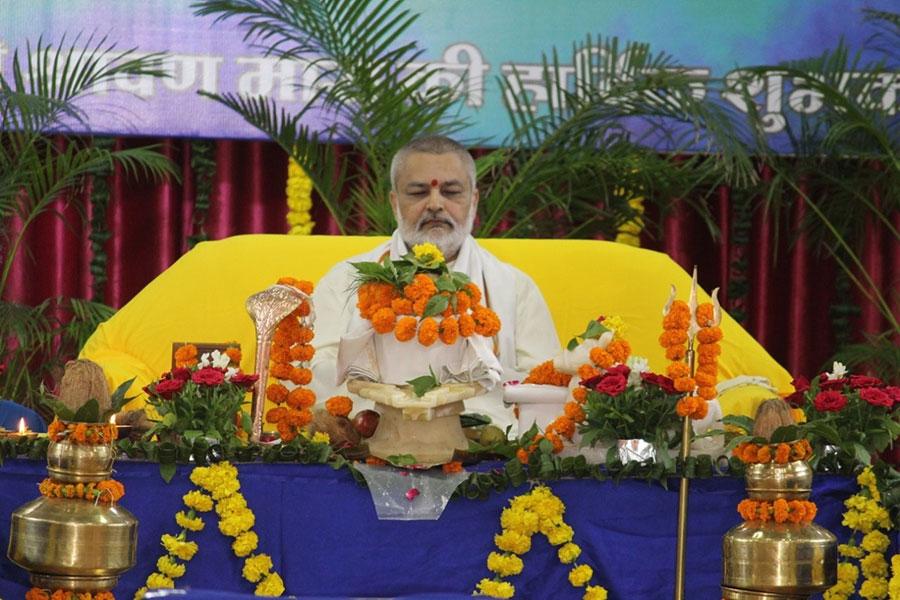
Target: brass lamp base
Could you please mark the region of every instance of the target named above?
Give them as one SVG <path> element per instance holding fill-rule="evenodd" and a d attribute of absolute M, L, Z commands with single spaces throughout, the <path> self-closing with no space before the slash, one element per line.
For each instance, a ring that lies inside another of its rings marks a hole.
<path fill-rule="evenodd" d="M 722 586 L 722 600 L 807 600 L 808 595 L 782 594 L 771 593 L 756 591 L 744 590 Z"/>

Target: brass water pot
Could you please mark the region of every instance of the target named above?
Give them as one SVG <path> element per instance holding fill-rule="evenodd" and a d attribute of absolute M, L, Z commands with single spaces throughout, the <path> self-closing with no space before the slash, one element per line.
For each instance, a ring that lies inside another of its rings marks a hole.
<path fill-rule="evenodd" d="M 10 560 L 30 573 L 32 585 L 43 588 L 88 591 L 109 590 L 116 585 L 119 575 L 136 565 L 137 520 L 130 512 L 118 505 L 81 499 L 51 498 L 43 496 L 18 508 L 12 513 L 8 553 Z M 109 478 L 115 451 L 111 445 L 83 445 L 63 441 L 50 443 L 48 450 L 48 471 L 54 480 L 73 484 L 95 482 Z"/>
<path fill-rule="evenodd" d="M 815 593 L 824 591 L 836 583 L 837 557 L 837 539 L 829 531 L 814 523 L 784 523 L 751 521 L 743 523 L 731 529 L 723 538 L 723 599 L 728 600 L 803 600 Z M 755 500 L 773 501 L 779 498 L 799 500 L 808 498 L 812 482 L 812 471 L 806 461 L 794 461 L 786 464 L 773 463 L 748 465 L 746 475 L 748 496 Z"/>

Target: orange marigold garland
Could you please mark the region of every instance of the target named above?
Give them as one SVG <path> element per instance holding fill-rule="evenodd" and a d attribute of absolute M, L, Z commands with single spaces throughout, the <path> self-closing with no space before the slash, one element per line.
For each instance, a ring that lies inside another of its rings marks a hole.
<path fill-rule="evenodd" d="M 52 498 L 81 499 L 92 501 L 96 500 L 100 502 L 113 504 L 119 501 L 125 494 L 125 489 L 122 483 L 111 479 L 98 482 L 82 483 L 75 484 L 58 482 L 50 478 L 45 478 L 39 485 L 39 491 L 44 496 Z"/>
<path fill-rule="evenodd" d="M 307 320 L 312 310 L 308 300 L 304 299 L 296 309 L 279 323 L 273 336 L 269 374 L 277 381 L 268 385 L 266 389 L 266 397 L 277 406 L 266 412 L 266 421 L 275 425 L 283 441 L 288 442 L 294 439 L 302 428 L 312 420 L 312 413 L 310 409 L 316 402 L 316 397 L 313 391 L 302 386 L 308 385 L 313 377 L 308 365 L 316 351 L 311 344 L 314 333 Z M 283 277 L 276 283 L 295 287 L 308 296 L 313 293 L 313 283 L 288 277 Z"/>
<path fill-rule="evenodd" d="M 762 522 L 773 521 L 777 523 L 796 523 L 805 524 L 811 522 L 815 518 L 817 511 L 816 503 L 806 500 L 788 500 L 780 498 L 772 502 L 747 499 L 742 500 L 737 507 L 737 511 L 745 521 L 757 521 Z"/>
<path fill-rule="evenodd" d="M 326 408 L 328 412 L 334 416 L 347 417 L 352 410 L 353 406 L 352 400 L 346 396 L 335 396 L 326 401 Z"/>
<path fill-rule="evenodd" d="M 374 330 L 380 334 L 393 333 L 397 341 L 406 342 L 415 339 L 423 346 L 429 346 L 439 341 L 446 345 L 452 345 L 459 339 L 479 335 L 490 338 L 499 332 L 501 324 L 495 312 L 482 304 L 482 291 L 462 273 L 450 272 L 439 249 L 431 243 L 415 245 L 402 259 L 393 261 L 387 256 L 379 262 L 359 263 L 354 265 L 359 270 L 356 306 L 361 317 L 370 321 Z"/>
<path fill-rule="evenodd" d="M 555 386 L 568 387 L 573 375 L 557 371 L 554 366 L 553 360 L 548 360 L 533 368 L 523 382 L 527 384 L 553 385 Z"/>
<path fill-rule="evenodd" d="M 750 442 L 745 442 L 740 444 L 732 450 L 732 455 L 746 464 L 765 464 L 769 463 L 784 464 L 795 461 L 812 458 L 813 450 L 808 440 L 802 439 L 791 443 L 765 444 L 757 444 Z"/>
<path fill-rule="evenodd" d="M 43 588 L 33 587 L 25 593 L 25 600 L 115 600 L 115 596 L 109 591 L 81 592 L 74 592 L 70 590 L 57 589 L 51 592 Z"/>
<path fill-rule="evenodd" d="M 48 427 L 48 436 L 51 442 L 59 442 L 66 440 L 72 443 L 83 445 L 100 445 L 113 443 L 117 438 L 117 429 L 114 424 L 104 423 L 92 423 L 78 422 L 66 423 L 55 418 Z"/>

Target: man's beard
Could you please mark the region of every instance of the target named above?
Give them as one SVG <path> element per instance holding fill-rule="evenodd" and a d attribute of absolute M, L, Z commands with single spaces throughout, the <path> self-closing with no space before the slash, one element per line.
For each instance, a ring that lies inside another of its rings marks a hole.
<path fill-rule="evenodd" d="M 416 223 L 407 223 L 399 212 L 395 213 L 401 238 L 408 247 L 428 242 L 435 244 L 449 261 L 456 256 L 463 242 L 473 229 L 475 214 L 475 208 L 471 207 L 467 216 L 466 221 L 462 226 L 458 224 L 444 212 L 436 213 L 427 211 L 423 213 Z M 429 228 L 423 231 L 422 226 L 425 222 L 434 220 L 443 221 L 450 227 L 450 231 L 446 231 L 442 228 Z"/>

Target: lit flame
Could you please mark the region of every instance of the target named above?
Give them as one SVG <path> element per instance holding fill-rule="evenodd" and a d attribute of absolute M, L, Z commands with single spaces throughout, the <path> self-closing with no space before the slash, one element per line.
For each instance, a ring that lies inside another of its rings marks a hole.
<path fill-rule="evenodd" d="M 115 425 L 116 423 L 116 415 L 114 414 L 110 416 L 109 423 Z"/>
<path fill-rule="evenodd" d="M 18 432 L 19 434 L 23 434 L 25 433 L 27 429 L 24 417 L 23 417 L 19 419 L 18 426 Z"/>

